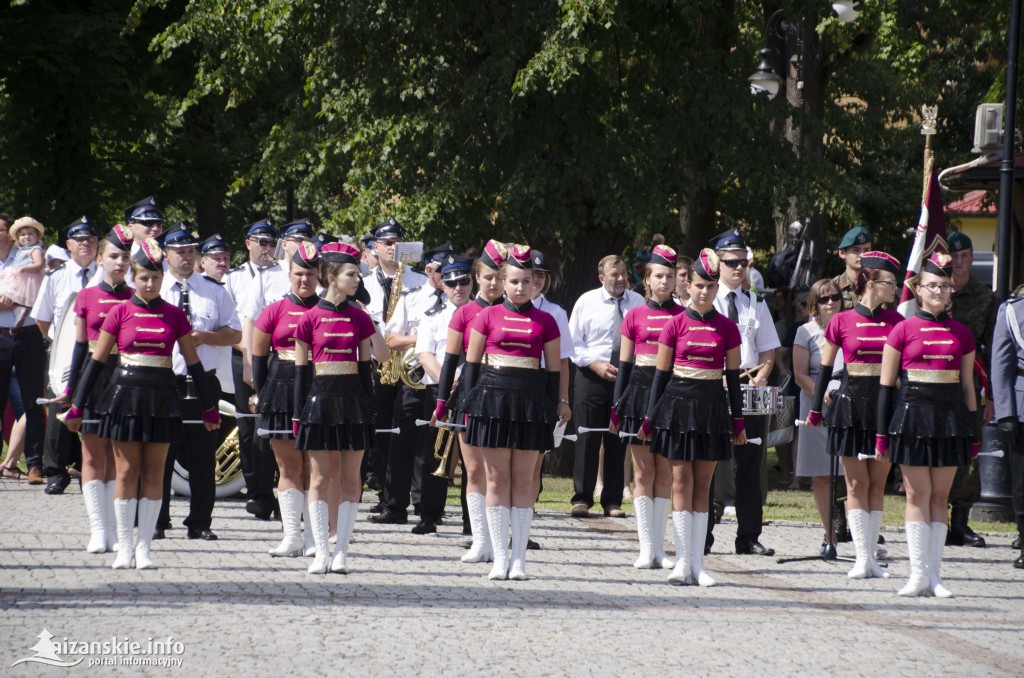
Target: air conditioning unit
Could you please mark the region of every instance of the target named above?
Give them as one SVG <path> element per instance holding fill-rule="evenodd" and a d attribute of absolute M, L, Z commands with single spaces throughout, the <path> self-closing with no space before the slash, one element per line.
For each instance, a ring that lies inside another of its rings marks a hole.
<path fill-rule="evenodd" d="M 991 153 L 1000 149 L 1002 141 L 1003 115 L 1003 104 L 980 104 L 976 110 L 973 152 L 981 154 Z"/>

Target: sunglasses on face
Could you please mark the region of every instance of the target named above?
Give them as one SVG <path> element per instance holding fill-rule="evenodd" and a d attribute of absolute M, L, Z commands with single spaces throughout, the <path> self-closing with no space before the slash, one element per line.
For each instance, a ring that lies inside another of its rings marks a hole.
<path fill-rule="evenodd" d="M 256 243 L 260 247 L 274 247 L 277 243 L 277 239 L 263 238 L 251 238 L 252 242 Z"/>
<path fill-rule="evenodd" d="M 456 280 L 450 281 L 444 281 L 444 285 L 447 287 L 463 287 L 471 285 L 472 281 L 468 278 L 461 278 Z"/>
<path fill-rule="evenodd" d="M 823 305 L 832 302 L 838 303 L 842 301 L 842 294 L 838 293 L 837 294 L 820 296 L 817 301 L 818 305 Z"/>
<path fill-rule="evenodd" d="M 730 268 L 734 269 L 748 266 L 748 261 L 745 259 L 720 259 L 720 262 L 724 265 Z"/>

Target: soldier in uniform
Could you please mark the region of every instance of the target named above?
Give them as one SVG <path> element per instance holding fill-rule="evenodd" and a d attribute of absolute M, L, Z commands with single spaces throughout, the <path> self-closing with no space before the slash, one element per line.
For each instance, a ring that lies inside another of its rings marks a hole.
<path fill-rule="evenodd" d="M 231 297 L 242 326 L 242 341 L 232 348 L 231 364 L 235 407 L 240 412 L 249 412 L 249 400 L 254 392 L 252 386 L 251 347 L 252 325 L 268 296 L 274 296 L 282 287 L 282 277 L 287 284 L 287 272 L 282 276 L 281 267 L 274 257 L 278 243 L 278 234 L 270 218 L 265 218 L 246 226 L 244 243 L 249 255 L 245 263 L 229 271 L 226 277 L 226 289 Z M 277 506 L 273 493 L 274 479 L 277 468 L 268 440 L 255 437 L 255 421 L 250 418 L 237 419 L 240 460 L 246 485 L 246 510 L 260 520 L 268 520 Z"/>
<path fill-rule="evenodd" d="M 47 272 L 32 310 L 31 315 L 43 336 L 49 341 L 54 340 L 53 331 L 59 326 L 65 313 L 72 311 L 67 301 L 79 291 L 89 285 L 96 275 L 97 267 L 95 262 L 99 232 L 94 223 L 88 216 L 82 216 L 64 229 L 67 233 L 66 246 L 72 258 L 59 267 Z M 43 471 L 47 479 L 45 492 L 52 495 L 61 494 L 70 482 L 67 466 L 74 460 L 80 458 L 81 451 L 79 438 L 57 420 L 56 415 L 63 408 L 69 407 L 70 403 L 48 405 L 48 415 L 43 452 Z M 35 397 L 29 402 L 28 394 L 24 394 L 26 407 L 34 403 Z M 23 383 L 26 375 L 19 369 L 18 377 Z M 33 370 L 41 370 L 42 366 L 33 366 Z"/>
<path fill-rule="evenodd" d="M 1015 291 L 1014 296 L 999 306 L 991 346 L 991 381 L 994 412 L 1004 444 L 1009 453 L 1012 490 L 1012 504 L 1017 524 L 1018 536 L 1013 546 L 1019 549 L 1024 538 L 1024 431 L 1022 427 L 1024 423 L 1024 299 L 1019 296 L 1024 290 L 1022 285 Z M 1024 570 L 1024 550 L 1012 565 L 1016 568 Z"/>
<path fill-rule="evenodd" d="M 872 251 L 872 235 L 868 229 L 862 226 L 858 226 L 847 231 L 837 248 L 837 256 L 844 261 L 845 269 L 843 273 L 832 279 L 839 289 L 843 297 L 842 311 L 854 308 L 856 297 L 854 291 L 854 284 L 861 269 L 860 259 L 864 252 Z"/>
<path fill-rule="evenodd" d="M 230 248 L 226 240 L 219 234 L 215 234 L 200 243 L 199 248 L 200 257 L 199 266 L 202 275 L 209 280 L 222 285 L 226 284 L 224 279 L 230 267 Z"/>
<path fill-rule="evenodd" d="M 146 238 L 154 238 L 159 235 L 163 227 L 165 217 L 156 200 L 152 195 L 137 202 L 125 210 L 125 219 L 128 226 L 132 231 L 134 242 L 134 251 L 138 251 L 139 243 L 144 242 Z"/>
<path fill-rule="evenodd" d="M 400 383 L 386 385 L 381 383 L 379 370 L 374 371 L 374 408 L 377 428 L 401 427 L 401 434 L 378 437 L 376 449 L 372 452 L 368 467 L 382 487 L 379 505 L 370 511 L 382 514 L 374 517 L 376 522 L 406 524 L 414 452 L 417 435 L 414 420 L 419 417 L 422 407 L 421 394 Z M 374 250 L 380 266 L 362 279 L 371 300 L 365 307 L 375 324 L 384 331 L 389 348 L 400 353 L 415 345 L 415 328 L 427 308 L 409 307 L 402 302 L 417 293 L 427 282 L 427 277 L 395 259 L 395 245 L 405 240 L 406 231 L 396 219 L 388 217 L 373 230 Z M 392 318 L 387 317 L 393 294 L 399 294 Z M 402 269 L 401 290 L 393 288 L 400 265 Z M 398 488 L 403 496 L 393 497 L 390 493 Z M 400 461 L 392 465 L 392 457 Z"/>
<path fill-rule="evenodd" d="M 967 235 L 961 232 L 954 232 L 948 236 L 948 245 L 953 267 L 952 282 L 954 287 L 950 312 L 953 318 L 967 326 L 974 338 L 976 346 L 975 379 L 976 393 L 980 398 L 980 386 L 986 381 L 990 362 L 990 342 L 993 335 L 999 303 L 995 293 L 976 280 L 969 272 L 973 261 L 973 243 Z M 978 473 L 978 463 L 975 458 L 969 465 L 958 468 L 949 496 L 951 513 L 945 545 L 982 547 L 986 545 L 984 538 L 974 532 L 968 524 L 970 510 L 973 503 L 980 498 L 980 481 Z M 981 430 L 992 417 L 993 407 L 991 402 L 985 403 L 983 398 L 979 399 L 977 440 L 981 440 Z"/>
<path fill-rule="evenodd" d="M 167 264 L 167 273 L 163 279 L 160 298 L 182 309 L 192 325 L 192 336 L 207 383 L 189 386 L 188 379 L 196 379 L 192 375 L 186 376 L 186 366 L 179 347 L 175 346 L 173 354 L 173 368 L 179 390 L 183 398 L 183 419 L 202 420 L 204 413 L 200 399 L 195 397 L 206 389 L 214 394 L 221 390 L 216 375 L 218 364 L 217 348 L 238 344 L 241 337 L 239 323 L 232 299 L 224 287 L 194 273 L 194 265 L 197 254 L 198 234 L 184 221 L 165 231 L 160 238 Z M 171 528 L 169 510 L 171 477 L 176 459 L 189 470 L 190 512 L 184 522 L 189 539 L 215 540 L 217 536 L 210 530 L 215 497 L 215 467 L 216 433 L 202 426 L 181 424 L 179 433 L 171 444 L 166 460 L 162 503 L 155 538 L 162 538 L 164 530 Z"/>

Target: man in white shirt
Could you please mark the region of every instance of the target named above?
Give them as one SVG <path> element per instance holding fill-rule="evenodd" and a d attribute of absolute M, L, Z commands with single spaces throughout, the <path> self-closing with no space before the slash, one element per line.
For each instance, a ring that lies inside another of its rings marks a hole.
<path fill-rule="evenodd" d="M 599 262 L 597 274 L 602 287 L 583 293 L 575 304 L 569 320 L 569 328 L 574 348 L 573 361 L 577 368 L 574 386 L 574 400 L 572 408 L 576 425 L 601 429 L 608 426 L 621 343 L 621 323 L 627 311 L 644 303 L 643 297 L 627 288 L 628 281 L 625 263 L 618 255 L 608 255 Z M 625 517 L 621 508 L 624 480 L 623 467 L 625 445 L 616 434 L 593 432 L 582 434 L 575 447 L 574 466 L 574 490 L 571 514 L 575 517 L 587 517 L 593 504 L 601 446 L 604 445 L 603 488 L 600 500 L 606 516 Z"/>
<path fill-rule="evenodd" d="M 774 364 L 775 349 L 781 345 L 767 305 L 753 294 L 741 288 L 749 266 L 746 242 L 738 230 L 732 229 L 713 238 L 710 242 L 715 249 L 721 264 L 720 284 L 715 301 L 715 310 L 737 323 L 741 338 L 741 372 L 753 370 L 749 379 L 750 386 L 764 386 Z M 763 443 L 734 446 L 735 506 L 738 525 L 735 546 L 737 554 L 774 555 L 774 550 L 763 546 L 759 541 L 763 514 L 760 470 L 765 449 Z M 748 438 L 765 438 L 766 416 L 746 416 L 745 425 Z M 707 549 L 713 541 L 712 528 L 709 524 Z M 718 468 L 729 468 L 726 464 Z"/>
<path fill-rule="evenodd" d="M 220 392 L 220 386 L 216 376 L 216 369 L 219 363 L 218 348 L 238 344 L 241 338 L 240 326 L 234 305 L 225 287 L 194 273 L 199 234 L 182 221 L 164 233 L 161 238 L 167 264 L 160 297 L 184 311 L 192 323 L 192 337 L 212 392 Z M 163 538 L 163 531 L 171 527 L 169 512 L 171 476 L 176 459 L 189 471 L 190 511 L 184 522 L 189 539 L 213 540 L 218 538 L 210 529 L 215 496 L 215 451 L 217 447 L 217 434 L 197 425 L 182 425 L 177 440 L 171 444 L 165 469 L 163 503 L 154 538 Z M 190 392 L 184 358 L 175 345 L 172 361 L 178 388 L 183 398 L 183 419 L 202 420 L 201 401 Z"/>
<path fill-rule="evenodd" d="M 72 314 L 71 304 L 74 297 L 79 291 L 93 283 L 97 268 L 95 261 L 99 234 L 95 225 L 87 216 L 83 216 L 63 229 L 67 234 L 66 246 L 71 257 L 66 263 L 46 273 L 30 315 L 48 342 L 54 340 L 54 333 L 68 314 Z M 48 416 L 43 447 L 43 472 L 46 477 L 45 493 L 53 495 L 61 494 L 71 481 L 67 466 L 81 456 L 80 440 L 77 435 L 70 432 L 55 416 L 63 409 L 70 406 L 70 402 L 48 406 Z M 18 370 L 19 383 L 24 380 L 23 370 Z M 40 365 L 33 368 L 43 371 L 45 366 Z M 73 322 L 73 317 L 68 317 L 66 322 Z M 60 397 L 64 393 L 53 393 Z"/>

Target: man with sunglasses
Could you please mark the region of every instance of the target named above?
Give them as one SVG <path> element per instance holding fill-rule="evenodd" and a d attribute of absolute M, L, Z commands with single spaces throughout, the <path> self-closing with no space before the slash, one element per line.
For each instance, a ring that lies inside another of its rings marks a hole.
<path fill-rule="evenodd" d="M 992 418 L 993 404 L 991 399 L 982 399 L 980 387 L 983 379 L 987 381 L 991 355 L 990 349 L 999 306 L 997 295 L 975 279 L 970 271 L 973 260 L 973 244 L 969 236 L 961 232 L 952 232 L 947 241 L 953 268 L 951 279 L 953 286 L 950 315 L 968 328 L 974 337 L 976 346 L 975 387 L 979 405 L 977 412 L 977 439 L 981 440 L 982 427 Z M 977 459 L 970 464 L 958 468 L 949 495 L 951 510 L 946 545 L 959 546 L 986 547 L 985 539 L 971 529 L 968 522 L 971 507 L 980 497 L 980 482 Z"/>
<path fill-rule="evenodd" d="M 437 399 L 437 385 L 446 350 L 449 324 L 456 309 L 464 305 L 472 299 L 472 272 L 474 258 L 454 255 L 450 253 L 445 254 L 437 272 L 442 284 L 447 300 L 440 308 L 428 310 L 417 334 L 415 352 L 424 370 L 423 383 L 428 386 L 421 418 L 430 419 Z M 421 477 L 420 506 L 420 521 L 411 531 L 417 534 L 427 534 L 434 533 L 442 517 L 448 485 L 448 480 L 431 475 L 438 465 L 433 453 L 439 430 L 434 428 L 426 427 L 421 432 L 417 447 L 416 466 Z"/>
<path fill-rule="evenodd" d="M 742 288 L 749 264 L 745 239 L 737 229 L 731 229 L 710 239 L 710 245 L 715 249 L 721 264 L 720 284 L 715 301 L 716 310 L 737 323 L 741 338 L 741 372 L 750 371 L 749 384 L 753 386 L 765 386 L 775 362 L 775 350 L 781 345 L 766 303 Z M 765 448 L 762 443 L 734 446 L 735 506 L 738 525 L 735 543 L 736 553 L 770 556 L 774 555 L 774 550 L 763 546 L 759 541 L 762 527 L 763 508 L 762 504 L 761 467 Z M 765 438 L 766 418 L 759 416 L 746 416 L 745 427 L 748 438 Z M 706 550 L 713 543 L 712 528 L 709 524 Z"/>
<path fill-rule="evenodd" d="M 134 240 L 132 252 L 136 252 L 146 238 L 156 238 L 161 232 L 163 228 L 165 217 L 154 196 L 149 196 L 131 205 L 125 211 L 125 220 L 133 235 Z"/>
<path fill-rule="evenodd" d="M 864 253 L 872 250 L 872 235 L 868 229 L 862 226 L 858 226 L 847 231 L 837 249 L 837 256 L 844 261 L 845 269 L 843 273 L 833 278 L 833 282 L 837 285 L 843 298 L 841 311 L 853 308 L 856 301 L 856 296 L 854 292 L 854 284 L 861 269 L 860 259 Z"/>
<path fill-rule="evenodd" d="M 265 300 L 267 293 L 276 294 L 281 286 L 281 277 L 287 285 L 287 271 L 282 275 L 282 270 L 274 256 L 277 248 L 278 234 L 270 218 L 264 218 L 249 225 L 244 229 L 248 261 L 230 270 L 225 278 L 227 290 L 233 301 L 243 329 L 242 340 L 231 348 L 232 379 L 234 387 L 234 403 L 239 412 L 249 413 L 249 400 L 253 393 L 251 371 L 251 355 L 252 317 L 244 318 L 245 312 L 258 289 L 261 299 Z M 273 494 L 274 478 L 277 468 L 269 441 L 255 436 L 255 419 L 242 418 L 237 420 L 240 459 L 246 486 L 247 497 L 246 510 L 258 519 L 265 520 L 270 518 L 277 505 Z"/>

